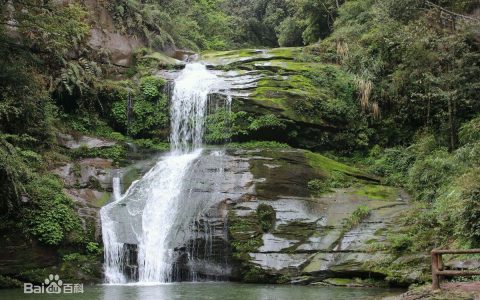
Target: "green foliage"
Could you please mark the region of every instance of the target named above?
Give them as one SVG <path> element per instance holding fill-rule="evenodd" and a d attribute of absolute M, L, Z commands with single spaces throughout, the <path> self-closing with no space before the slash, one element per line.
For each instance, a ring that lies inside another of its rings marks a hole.
<path fill-rule="evenodd" d="M 389 239 L 389 241 L 391 244 L 391 249 L 396 252 L 403 253 L 407 251 L 413 246 L 414 242 L 412 238 L 409 234 L 399 234 L 397 235 L 391 235 Z"/>
<path fill-rule="evenodd" d="M 480 139 L 480 115 L 479 115 L 463 125 L 460 130 L 459 135 L 461 144 L 464 145 L 473 143 L 477 143 Z"/>
<path fill-rule="evenodd" d="M 248 128 L 249 131 L 257 131 L 262 129 L 271 128 L 285 129 L 286 125 L 277 116 L 273 114 L 269 114 L 265 115 L 262 115 L 252 120 Z"/>
<path fill-rule="evenodd" d="M 58 93 L 68 92 L 69 95 L 73 95 L 77 90 L 80 94 L 84 94 L 84 92 L 90 90 L 93 86 L 95 82 L 101 75 L 101 70 L 95 62 L 86 59 L 82 57 L 77 61 L 70 61 L 66 62 L 65 66 L 61 69 L 59 77 L 55 80 L 54 84 Z"/>
<path fill-rule="evenodd" d="M 235 35 L 233 38 L 236 44 L 243 45 L 287 46 L 296 46 L 316 42 L 321 38 L 325 37 L 331 30 L 337 9 L 337 1 L 333 0 L 308 0 L 296 1 L 276 0 L 272 1 L 268 0 L 249 0 L 240 2 L 232 0 L 226 1 L 226 12 L 232 16 L 232 21 L 235 26 Z"/>
<path fill-rule="evenodd" d="M 457 192 L 460 203 L 460 210 L 458 215 L 456 215 L 456 220 L 460 225 L 460 233 L 472 242 L 472 246 L 478 247 L 480 244 L 480 217 L 479 219 L 480 211 L 480 168 L 477 167 L 465 174 L 456 181 L 459 188 Z"/>
<path fill-rule="evenodd" d="M 368 170 L 374 174 L 383 177 L 385 184 L 398 185 L 402 186 L 405 185 L 408 178 L 408 173 L 410 169 L 415 161 L 415 155 L 408 149 L 400 147 L 385 149 L 381 155 L 377 154 L 373 156 L 373 160 Z"/>
<path fill-rule="evenodd" d="M 16 279 L 6 276 L 0 275 L 0 289 L 11 288 L 19 288 L 22 286 L 22 282 Z"/>
<path fill-rule="evenodd" d="M 319 195 L 326 192 L 330 192 L 331 191 L 328 182 L 325 181 L 327 180 L 317 179 L 313 179 L 315 180 L 310 180 L 307 184 L 308 189 L 313 193 Z"/>
<path fill-rule="evenodd" d="M 30 173 L 24 159 L 16 147 L 9 143 L 4 135 L 0 135 L 0 189 L 2 192 L 1 202 L 0 202 L 2 213 L 3 214 L 11 212 L 13 209 L 18 207 L 20 198 L 25 192 L 25 183 L 30 176 Z"/>
<path fill-rule="evenodd" d="M 145 149 L 149 149 L 159 151 L 166 151 L 170 149 L 170 144 L 168 143 L 162 142 L 158 140 L 152 139 L 138 139 L 134 140 L 134 143 L 140 147 Z"/>
<path fill-rule="evenodd" d="M 81 147 L 77 149 L 71 151 L 70 154 L 73 158 L 78 158 L 99 157 L 109 159 L 111 159 L 116 162 L 122 162 L 126 155 L 126 151 L 125 146 L 121 145 L 115 145 L 111 147 L 97 148 L 93 148 Z"/>
<path fill-rule="evenodd" d="M 416 205 L 404 220 L 407 230 L 394 235 L 391 242 L 397 251 L 409 252 L 456 243 L 462 247 L 480 245 L 480 240 L 478 218 L 478 194 L 480 178 L 478 169 L 480 148 L 476 126 L 477 118 L 462 126 L 462 147 L 452 152 L 448 152 L 436 142 L 432 135 L 420 135 L 417 142 L 408 148 L 400 148 L 388 149 L 382 152 L 377 150 L 372 153 L 375 158 L 373 162 L 374 170 L 379 170 L 378 174 L 387 176 L 387 182 L 406 187 L 420 204 Z M 412 241 L 422 241 L 411 244 L 405 236 L 411 237 Z"/>
<path fill-rule="evenodd" d="M 272 229 L 273 229 L 276 219 L 276 213 L 272 206 L 265 204 L 262 203 L 257 207 L 256 212 L 257 218 L 259 222 L 261 229 L 262 227 L 263 232 L 268 232 Z"/>
<path fill-rule="evenodd" d="M 169 112 L 167 100 L 164 90 L 165 82 L 163 79 L 153 76 L 145 76 L 140 79 L 140 89 L 136 88 L 132 81 L 128 81 L 110 82 L 101 88 L 101 92 L 102 98 L 108 101 L 110 108 L 109 119 L 113 127 L 123 133 L 136 138 L 153 137 L 164 137 L 166 134 L 165 130 L 169 124 Z"/>
<path fill-rule="evenodd" d="M 34 235 L 42 242 L 49 245 L 57 245 L 66 240 L 68 235 L 80 230 L 80 222 L 78 217 L 73 209 L 73 202 L 63 192 L 63 185 L 59 179 L 51 175 L 46 175 L 33 178 L 26 186 L 26 190 L 30 201 L 22 207 L 23 222 L 25 222 L 25 231 Z M 74 240 L 79 237 L 72 236 Z"/>
<path fill-rule="evenodd" d="M 286 129 L 286 125 L 285 122 L 274 114 L 269 114 L 257 116 L 243 111 L 235 112 L 228 112 L 222 109 L 220 109 L 215 112 L 207 116 L 206 125 L 205 142 L 213 144 L 219 144 L 227 142 L 233 139 L 262 139 L 273 135 L 277 132 Z"/>
<path fill-rule="evenodd" d="M 142 35 L 148 42 L 150 47 L 157 49 L 165 49 L 174 47 L 191 49 L 195 50 L 202 49 L 216 49 L 221 50 L 230 45 L 233 30 L 230 18 L 221 7 L 224 1 L 218 0 L 201 1 L 181 0 L 168 1 L 159 3 L 135 0 L 125 1 L 116 0 L 108 3 L 109 10 L 114 15 L 115 25 L 121 32 Z"/>
<path fill-rule="evenodd" d="M 160 78 L 153 76 L 142 77 L 140 84 L 141 90 L 145 98 L 145 99 L 154 101 L 158 99 L 162 92 L 162 90 L 166 83 L 162 78 Z"/>
<path fill-rule="evenodd" d="M 286 47 L 300 45 L 303 43 L 302 38 L 303 25 L 299 21 L 292 17 L 286 17 L 280 24 L 277 28 L 278 34 L 278 44 L 282 47 Z"/>
<path fill-rule="evenodd" d="M 348 1 L 340 7 L 333 34 L 321 42 L 321 55 L 332 61 L 331 54 L 335 54 L 333 61 L 341 63 L 342 68 L 357 75 L 361 79 L 371 83 L 372 88 L 362 104 L 365 110 L 371 113 L 374 120 L 373 125 L 377 132 L 376 141 L 382 145 L 409 144 L 418 130 L 423 127 L 427 127 L 438 135 L 441 142 L 451 150 L 457 147 L 458 124 L 473 117 L 480 109 L 478 102 L 474 100 L 480 88 L 478 80 L 480 75 L 478 43 L 472 42 L 472 29 L 467 26 L 459 26 L 456 31 L 450 31 L 433 17 L 434 13 L 422 9 L 422 2 L 415 0 L 383 0 L 379 1 Z"/>
<path fill-rule="evenodd" d="M 440 187 L 451 177 L 455 170 L 455 165 L 447 151 L 439 150 L 424 158 L 417 160 L 413 165 L 409 172 L 408 183 L 409 190 L 413 193 L 417 200 L 433 202 L 437 198 Z"/>
<path fill-rule="evenodd" d="M 354 178 L 350 176 L 346 176 L 343 172 L 332 170 L 326 178 L 320 179 L 316 179 L 310 180 L 307 184 L 308 189 L 310 190 L 312 194 L 318 196 L 325 193 L 332 192 L 332 188 L 345 188 L 351 186 L 354 181 Z"/>
<path fill-rule="evenodd" d="M 359 205 L 353 212 L 345 222 L 342 230 L 343 232 L 347 232 L 352 229 L 370 216 L 371 211 L 369 207 L 365 205 Z"/>
<path fill-rule="evenodd" d="M 91 254 L 92 255 L 98 255 L 102 253 L 102 248 L 98 243 L 94 242 L 88 242 L 86 246 L 87 253 Z"/>

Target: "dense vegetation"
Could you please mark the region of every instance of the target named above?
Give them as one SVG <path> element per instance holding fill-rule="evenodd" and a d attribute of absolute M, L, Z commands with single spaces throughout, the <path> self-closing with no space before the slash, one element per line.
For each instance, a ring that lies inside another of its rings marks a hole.
<path fill-rule="evenodd" d="M 0 202 L 3 230 L 17 229 L 47 245 L 71 244 L 85 253 L 97 253 L 91 232 L 81 226 L 72 201 L 64 194 L 61 180 L 48 173 L 58 162 L 73 161 L 79 157 L 102 156 L 120 160 L 124 154 L 122 146 L 98 152 L 66 152 L 58 146 L 55 136 L 60 132 L 69 131 L 107 137 L 121 142 L 132 140 L 145 147 L 164 150 L 168 135 L 169 120 L 165 81 L 151 74 L 150 70 L 158 66 L 158 59 L 152 51 L 166 51 L 175 47 L 193 50 L 221 50 L 244 47 L 306 46 L 298 59 L 304 62 L 326 64 L 325 68 L 304 74 L 310 85 L 322 86 L 325 73 L 332 74 L 338 84 L 341 95 L 325 89 L 325 96 L 346 101 L 330 102 L 312 101 L 295 108 L 299 114 L 308 114 L 313 118 L 338 116 L 350 126 L 341 139 L 345 160 L 365 167 L 391 185 L 405 187 L 413 195 L 417 206 L 414 213 L 405 216 L 408 231 L 395 233 L 392 238 L 400 251 L 413 251 L 454 244 L 458 247 L 480 247 L 480 147 L 480 31 L 478 23 L 459 23 L 455 28 L 439 21 L 435 13 L 418 0 L 242 0 L 108 1 L 107 8 L 114 20 L 116 31 L 146 40 L 149 49 L 137 49 L 134 66 L 124 72 L 120 81 L 108 75 L 111 67 L 107 54 L 89 47 L 87 41 L 93 21 L 81 0 L 68 2 L 26 0 L 18 1 L 2 0 L 0 4 Z M 208 116 L 206 142 L 219 143 L 228 140 L 247 142 L 246 146 L 289 147 L 285 143 L 300 146 L 295 135 L 269 143 L 261 132 L 273 132 L 268 138 L 282 135 L 289 124 L 274 114 L 259 116 L 238 112 L 228 115 L 224 111 Z M 479 5 L 474 1 L 439 0 L 434 3 L 462 14 L 470 14 Z M 311 189 L 322 191 L 331 187 L 312 182 Z M 227 133 L 221 124 L 233 124 Z M 358 220 L 369 212 L 359 211 Z M 313 149 L 323 146 L 314 141 Z"/>

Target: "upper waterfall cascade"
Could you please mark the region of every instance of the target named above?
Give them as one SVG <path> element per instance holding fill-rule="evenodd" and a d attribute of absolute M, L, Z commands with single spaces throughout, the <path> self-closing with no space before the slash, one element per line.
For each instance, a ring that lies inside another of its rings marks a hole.
<path fill-rule="evenodd" d="M 103 241 L 105 249 L 105 275 L 107 283 L 127 283 L 134 276 L 141 283 L 164 282 L 172 281 L 175 256 L 174 246 L 187 236 L 188 227 L 195 221 L 205 208 L 209 201 L 190 200 L 191 188 L 185 181 L 195 162 L 202 153 L 202 142 L 209 94 L 216 91 L 225 90 L 227 85 L 225 81 L 211 72 L 202 63 L 192 63 L 187 65 L 174 82 L 174 88 L 171 99 L 171 133 L 170 137 L 171 151 L 160 159 L 153 168 L 139 180 L 133 183 L 122 196 L 119 191 L 119 179 L 115 181 L 114 201 L 102 208 L 101 212 Z M 129 256 L 126 249 L 127 244 L 120 238 L 124 233 L 126 226 L 134 232 L 138 252 L 135 258 Z M 126 268 L 131 263 L 138 265 L 135 276 L 127 275 Z M 117 213 L 122 205 L 128 211 L 120 224 Z M 135 224 L 134 219 L 141 219 L 140 224 Z M 137 262 L 130 262 L 134 258 Z"/>

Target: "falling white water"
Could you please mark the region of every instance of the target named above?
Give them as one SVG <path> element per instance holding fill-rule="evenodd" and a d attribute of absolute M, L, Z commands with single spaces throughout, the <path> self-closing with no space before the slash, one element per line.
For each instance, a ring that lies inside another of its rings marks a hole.
<path fill-rule="evenodd" d="M 171 138 L 172 150 L 185 153 L 193 149 L 197 149 L 201 147 L 204 129 L 205 117 L 207 105 L 208 95 L 213 89 L 220 89 L 224 82 L 212 73 L 209 72 L 204 65 L 197 63 L 192 64 L 188 64 L 175 82 L 171 106 Z"/>
<path fill-rule="evenodd" d="M 119 242 L 115 229 L 115 222 L 107 214 L 108 210 L 102 208 L 100 212 L 102 223 L 102 237 L 104 245 L 105 268 L 104 269 L 106 280 L 110 283 L 124 283 L 126 280 L 122 266 L 125 254 L 124 248 L 124 244 Z M 121 200 L 120 181 L 119 177 L 113 177 L 113 200 L 112 204 L 116 203 Z"/>
<path fill-rule="evenodd" d="M 180 204 L 180 196 L 186 188 L 184 180 L 193 163 L 203 153 L 201 149 L 208 98 L 208 93 L 225 88 L 225 82 L 207 70 L 205 66 L 199 63 L 188 64 L 175 81 L 171 104 L 171 152 L 165 156 L 141 179 L 133 184 L 123 196 L 114 190 L 115 201 L 101 209 L 103 239 L 105 250 L 105 275 L 107 283 L 124 283 L 128 280 L 125 275 L 125 263 L 128 259 L 125 255 L 125 244 L 120 241 L 116 224 L 109 215 L 118 207 L 120 201 L 126 207 L 130 216 L 141 215 L 141 232 L 136 232 L 136 238 L 138 242 L 138 274 L 139 282 L 146 283 L 171 281 L 174 258 L 174 244 L 176 236 L 173 232 L 178 221 L 179 216 L 188 217 L 189 213 L 182 213 L 182 205 L 194 207 L 198 204 Z M 116 190 L 119 191 L 119 182 L 115 181 L 113 185 L 118 185 Z"/>

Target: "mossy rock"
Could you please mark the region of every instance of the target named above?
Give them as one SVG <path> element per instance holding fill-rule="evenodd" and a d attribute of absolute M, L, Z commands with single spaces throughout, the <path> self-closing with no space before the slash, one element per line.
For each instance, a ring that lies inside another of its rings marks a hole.
<path fill-rule="evenodd" d="M 370 184 L 364 184 L 353 192 L 356 195 L 363 196 L 367 197 L 371 199 L 389 201 L 393 201 L 395 200 L 398 193 L 398 189 L 396 188 L 387 186 Z"/>
<path fill-rule="evenodd" d="M 249 252 L 253 252 L 263 245 L 261 234 L 262 230 L 258 219 L 256 213 L 254 213 L 246 217 L 238 217 L 234 211 L 230 210 L 228 214 L 228 230 L 234 257 L 240 260 L 248 260 L 248 256 L 243 255 Z"/>
<path fill-rule="evenodd" d="M 262 203 L 257 207 L 256 212 L 257 217 L 260 224 L 260 226 L 264 232 L 268 232 L 274 227 L 276 219 L 276 213 L 272 206 L 265 204 Z"/>

